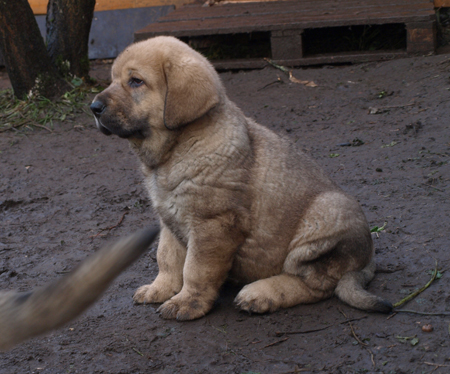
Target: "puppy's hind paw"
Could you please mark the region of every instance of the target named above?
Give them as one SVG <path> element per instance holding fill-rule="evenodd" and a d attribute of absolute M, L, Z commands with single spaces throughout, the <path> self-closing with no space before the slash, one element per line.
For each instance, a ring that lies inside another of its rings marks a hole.
<path fill-rule="evenodd" d="M 252 313 L 257 313 L 261 314 L 275 311 L 275 310 L 279 309 L 279 304 L 268 295 L 261 295 L 252 292 L 252 288 L 248 285 L 243 288 L 235 298 L 234 303 L 236 307 L 251 314 Z"/>

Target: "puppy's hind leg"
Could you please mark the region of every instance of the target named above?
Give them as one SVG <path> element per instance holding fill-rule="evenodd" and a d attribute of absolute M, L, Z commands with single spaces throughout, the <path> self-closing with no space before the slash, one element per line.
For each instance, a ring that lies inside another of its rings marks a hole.
<path fill-rule="evenodd" d="M 335 246 L 337 239 L 332 237 L 299 245 L 295 242 L 292 242 L 298 246 L 290 252 L 285 261 L 283 268 L 283 273 L 264 279 L 252 283 L 244 287 L 236 297 L 235 302 L 238 307 L 249 312 L 261 313 L 268 312 L 272 312 L 280 308 L 285 308 L 294 306 L 300 304 L 314 303 L 332 296 L 336 283 L 325 274 L 318 272 L 312 262 Z"/>
<path fill-rule="evenodd" d="M 285 273 L 256 281 L 245 286 L 239 293 L 234 301 L 237 307 L 250 313 L 258 313 L 273 312 L 281 308 L 286 308 L 301 304 L 315 303 L 332 295 L 332 291 L 325 291 L 310 288 L 300 277 Z"/>
<path fill-rule="evenodd" d="M 183 285 L 183 271 L 186 255 L 186 248 L 177 240 L 166 226 L 162 225 L 160 240 L 157 251 L 157 260 L 159 272 L 153 283 L 139 287 L 133 297 L 134 302 L 139 304 L 144 303 L 162 303 L 179 293 Z"/>

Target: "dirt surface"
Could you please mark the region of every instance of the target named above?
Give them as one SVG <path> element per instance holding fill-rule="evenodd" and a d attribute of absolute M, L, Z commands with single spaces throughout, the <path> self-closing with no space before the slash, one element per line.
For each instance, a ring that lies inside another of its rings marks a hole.
<path fill-rule="evenodd" d="M 348 66 L 294 69 L 295 78 L 313 81 L 317 88 L 291 82 L 284 73 L 272 67 L 253 71 L 220 73 L 229 95 L 248 115 L 293 141 L 316 159 L 344 189 L 358 198 L 372 227 L 386 225 L 384 230 L 373 235 L 379 271 L 369 287 L 370 291 L 396 302 L 427 282 L 437 260 L 443 276 L 403 308 L 428 313 L 444 312 L 448 315 L 435 316 L 401 313 L 393 315 L 369 314 L 350 308 L 334 298 L 312 305 L 299 306 L 267 315 L 248 315 L 235 309 L 231 303 L 239 289 L 226 285 L 214 309 L 203 319 L 182 323 L 160 319 L 153 305 L 135 306 L 131 298 L 137 287 L 156 277 L 155 246 L 119 277 L 98 302 L 82 316 L 65 327 L 0 354 L 0 373 L 249 373 L 274 374 L 303 372 L 322 373 L 450 373 L 450 273 L 450 205 L 449 198 L 450 123 L 450 55 L 438 55 Z M 96 130 L 92 118 L 81 114 L 76 122 L 56 124 L 52 132 L 44 130 L 0 134 L 0 288 L 26 291 L 57 279 L 107 242 L 157 222 L 143 184 L 138 162 L 125 140 L 105 136 Z M 93 64 L 93 76 L 106 78 L 109 65 Z M 432 324 L 434 332 L 422 332 L 423 324 Z M 4 71 L 1 75 L 3 86 L 8 85 Z"/>

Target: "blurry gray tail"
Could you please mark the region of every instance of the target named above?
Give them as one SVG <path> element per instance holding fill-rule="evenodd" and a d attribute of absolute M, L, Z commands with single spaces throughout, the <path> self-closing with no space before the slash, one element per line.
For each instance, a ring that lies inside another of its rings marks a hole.
<path fill-rule="evenodd" d="M 391 303 L 365 290 L 366 286 L 374 276 L 376 265 L 372 260 L 371 263 L 362 270 L 357 272 L 350 272 L 345 274 L 340 280 L 335 290 L 335 294 L 343 301 L 353 307 L 363 310 L 374 312 L 388 313 L 392 311 L 393 307 Z"/>

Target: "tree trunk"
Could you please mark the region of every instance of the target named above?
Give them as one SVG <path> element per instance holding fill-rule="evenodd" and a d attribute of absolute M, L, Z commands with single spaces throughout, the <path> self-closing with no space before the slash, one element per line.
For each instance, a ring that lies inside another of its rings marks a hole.
<path fill-rule="evenodd" d="M 27 0 L 0 0 L 0 50 L 4 58 L 7 71 L 9 77 L 16 97 L 24 99 L 32 90 L 48 98 L 52 98 L 62 93 L 63 89 L 67 88 L 67 83 L 62 80 L 47 53 L 45 45 L 40 33 L 34 14 Z"/>
<path fill-rule="evenodd" d="M 92 21 L 95 4 L 95 0 L 50 0 L 48 4 L 46 24 L 47 26 L 47 46 L 48 52 L 54 64 L 63 75 L 71 75 L 86 79 L 89 75 L 89 63 L 88 54 L 89 34 Z"/>

